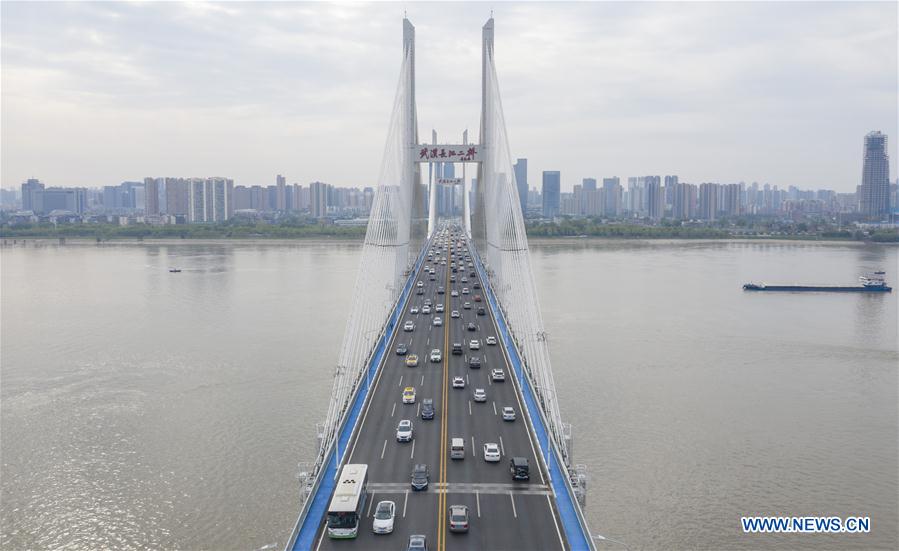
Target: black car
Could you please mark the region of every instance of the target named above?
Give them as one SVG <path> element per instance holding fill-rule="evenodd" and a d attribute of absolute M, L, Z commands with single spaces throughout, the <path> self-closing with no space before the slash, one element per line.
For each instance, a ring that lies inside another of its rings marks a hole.
<path fill-rule="evenodd" d="M 477 315 L 482 316 L 486 315 L 486 312 L 484 307 L 483 306 L 479 306 L 477 310 Z"/>
<path fill-rule="evenodd" d="M 429 482 L 429 470 L 427 464 L 416 464 L 413 468 L 411 475 L 411 485 L 414 490 L 423 490 L 427 489 Z"/>
<path fill-rule="evenodd" d="M 407 345 L 405 343 L 401 343 L 397 346 L 396 350 L 396 354 L 399 355 L 406 355 L 408 351 Z"/>
<path fill-rule="evenodd" d="M 453 343 L 452 348 L 452 354 L 455 355 L 459 355 L 463 354 L 463 348 L 461 343 Z"/>
<path fill-rule="evenodd" d="M 435 416 L 435 408 L 433 402 L 433 400 L 429 398 L 426 398 L 422 400 L 421 415 L 422 420 L 433 420 Z"/>
<path fill-rule="evenodd" d="M 513 457 L 510 461 L 510 470 L 513 480 L 529 480 L 529 466 L 527 458 L 523 457 Z"/>
<path fill-rule="evenodd" d="M 477 356 L 472 356 L 469 360 L 469 367 L 473 369 L 480 369 L 481 365 L 481 361 L 479 357 Z"/>
<path fill-rule="evenodd" d="M 470 273 L 470 277 L 476 277 L 476 273 L 475 271 L 471 271 Z"/>

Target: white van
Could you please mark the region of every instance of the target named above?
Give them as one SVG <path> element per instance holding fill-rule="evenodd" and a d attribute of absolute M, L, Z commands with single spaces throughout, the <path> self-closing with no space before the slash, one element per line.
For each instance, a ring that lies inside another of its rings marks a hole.
<path fill-rule="evenodd" d="M 450 459 L 464 459 L 465 456 L 464 441 L 462 438 L 452 438 L 451 442 Z"/>

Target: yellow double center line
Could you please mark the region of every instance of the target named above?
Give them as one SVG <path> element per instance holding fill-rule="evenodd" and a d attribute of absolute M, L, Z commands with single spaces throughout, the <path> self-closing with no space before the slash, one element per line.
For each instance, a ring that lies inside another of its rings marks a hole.
<path fill-rule="evenodd" d="M 451 353 L 449 346 L 449 331 L 450 321 L 446 321 L 444 325 L 445 335 L 445 343 L 442 363 L 444 374 L 442 389 L 440 461 L 438 495 L 437 551 L 444 551 L 446 543 L 445 539 L 446 527 L 446 495 L 445 490 L 447 465 L 448 419 L 448 388 L 449 384 L 448 375 L 449 357 Z M 449 312 L 451 318 L 450 299 L 451 295 L 450 284 L 450 263 L 447 261 L 447 266 L 444 299 L 444 318 Z M 448 258 L 448 245 L 444 250 L 444 258 Z"/>

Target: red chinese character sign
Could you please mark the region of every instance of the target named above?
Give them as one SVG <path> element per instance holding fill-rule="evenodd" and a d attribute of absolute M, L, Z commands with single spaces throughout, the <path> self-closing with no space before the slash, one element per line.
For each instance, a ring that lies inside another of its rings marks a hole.
<path fill-rule="evenodd" d="M 479 146 L 470 144 L 466 145 L 452 144 L 454 145 L 433 145 L 421 144 L 418 148 L 417 162 L 481 162 Z"/>

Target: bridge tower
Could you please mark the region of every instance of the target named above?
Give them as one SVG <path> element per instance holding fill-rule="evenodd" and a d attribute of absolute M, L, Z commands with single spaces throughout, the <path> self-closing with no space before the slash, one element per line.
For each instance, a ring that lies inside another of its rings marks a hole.
<path fill-rule="evenodd" d="M 338 434 L 355 396 L 372 383 L 370 365 L 383 336 L 393 328 L 393 316 L 411 270 L 424 252 L 424 245 L 437 228 L 436 181 L 429 188 L 421 182 L 421 163 L 446 162 L 478 165 L 474 210 L 470 204 L 467 183 L 463 175 L 463 224 L 473 243 L 522 362 L 523 373 L 534 392 L 547 429 L 545 441 L 538 442 L 548 464 L 559 456 L 563 474 L 572 477 L 570 426 L 562 423 L 549 357 L 547 341 L 530 263 L 529 250 L 508 141 L 494 58 L 494 21 L 492 16 L 482 28 L 482 99 L 480 119 L 480 143 L 469 143 L 467 130 L 458 144 L 419 143 L 415 88 L 415 28 L 408 19 L 403 18 L 403 55 L 394 103 L 353 294 L 353 300 L 334 374 L 330 403 L 325 420 L 318 425 L 319 452 L 313 467 L 305 469 L 307 477 L 315 480 L 326 465 L 340 464 L 343 455 Z"/>

